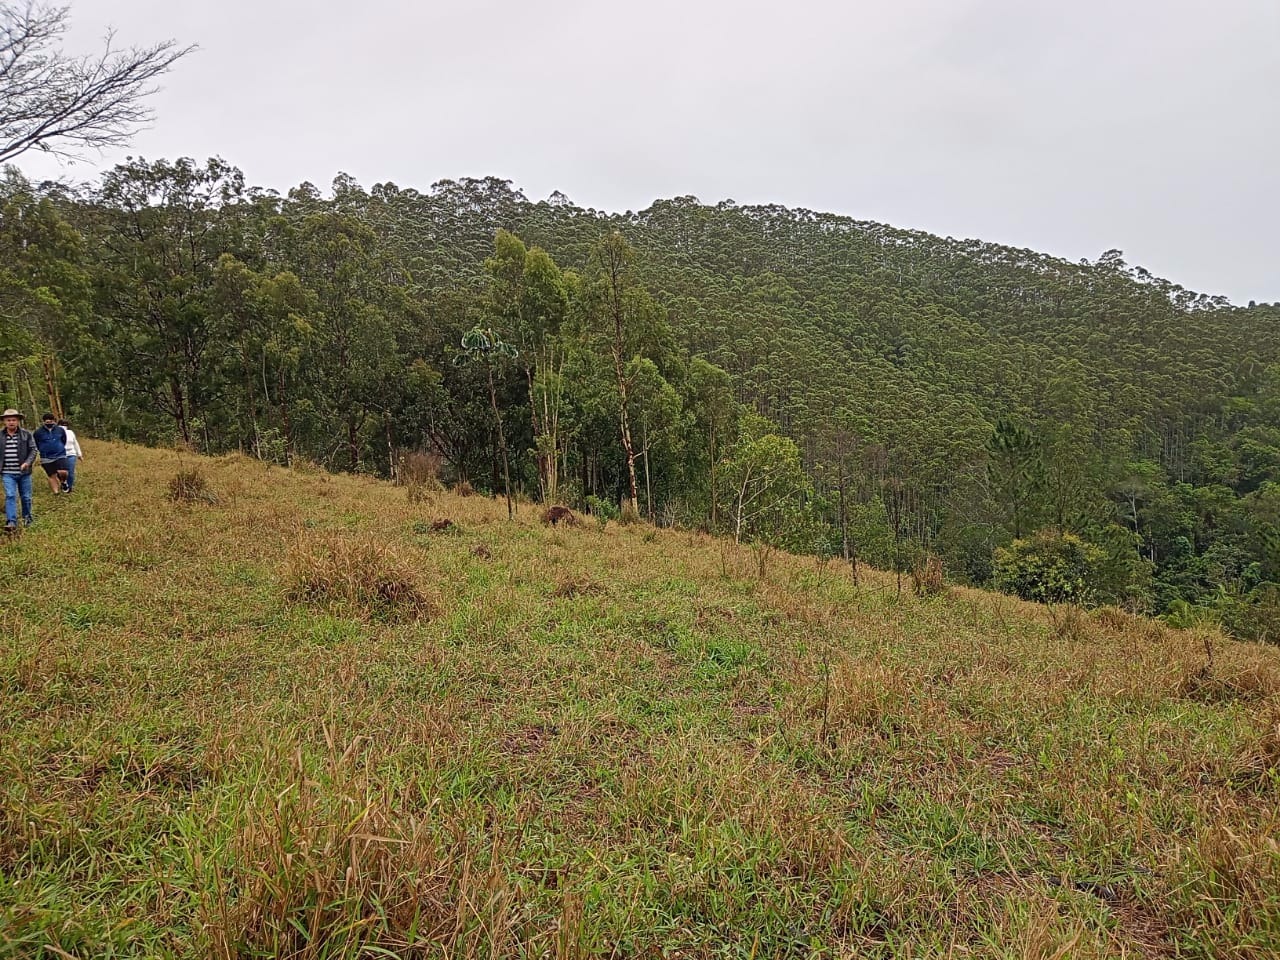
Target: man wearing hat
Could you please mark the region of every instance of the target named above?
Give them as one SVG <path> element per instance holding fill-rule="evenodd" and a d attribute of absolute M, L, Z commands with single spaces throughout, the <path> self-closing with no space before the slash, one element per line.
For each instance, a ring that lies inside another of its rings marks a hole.
<path fill-rule="evenodd" d="M 0 417 L 3 422 L 3 428 L 0 432 L 0 474 L 2 478 L 5 497 L 6 532 L 14 532 L 17 528 L 17 506 L 20 498 L 23 520 L 28 527 L 33 522 L 32 509 L 32 471 L 37 451 L 33 435 L 22 427 L 23 416 L 16 409 L 7 408 Z"/>

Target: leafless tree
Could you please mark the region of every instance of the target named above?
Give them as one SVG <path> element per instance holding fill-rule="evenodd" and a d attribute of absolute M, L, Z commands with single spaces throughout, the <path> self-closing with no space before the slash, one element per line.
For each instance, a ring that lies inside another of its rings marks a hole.
<path fill-rule="evenodd" d="M 103 49 L 95 55 L 79 56 L 64 53 L 60 41 L 67 28 L 69 8 L 32 0 L 24 3 L 0 3 L 0 164 L 32 149 L 70 158 L 82 152 L 125 144 L 133 131 L 153 118 L 143 100 L 155 91 L 154 81 L 195 47 L 179 47 L 172 39 L 149 47 L 117 47 L 113 32 L 106 36 Z"/>

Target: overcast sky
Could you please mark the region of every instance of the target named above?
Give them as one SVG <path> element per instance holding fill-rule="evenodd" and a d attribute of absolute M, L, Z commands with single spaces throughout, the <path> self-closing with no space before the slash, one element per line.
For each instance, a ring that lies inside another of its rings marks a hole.
<path fill-rule="evenodd" d="M 241 167 L 252 182 L 283 190 L 306 179 L 324 187 L 342 170 L 368 185 L 385 180 L 422 189 L 442 178 L 495 175 L 512 180 L 534 200 L 560 189 L 580 205 L 611 210 L 641 209 L 658 198 L 693 194 L 705 202 L 780 203 L 842 213 L 957 237 L 977 237 L 1079 259 L 1120 247 L 1128 260 L 1194 289 L 1245 300 L 1280 300 L 1280 0 L 648 0 L 625 4 L 583 0 L 73 0 L 69 47 L 88 51 L 110 24 L 127 43 L 173 39 L 202 47 L 171 72 L 153 103 L 158 119 L 126 152 L 151 158 L 219 155 Z M 60 171 L 80 179 L 125 155 L 124 150 Z M 21 164 L 32 175 L 59 173 L 56 163 L 27 157 Z"/>

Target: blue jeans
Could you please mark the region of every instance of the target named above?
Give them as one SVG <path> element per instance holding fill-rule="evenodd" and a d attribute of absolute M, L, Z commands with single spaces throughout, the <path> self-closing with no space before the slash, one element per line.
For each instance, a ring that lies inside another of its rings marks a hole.
<path fill-rule="evenodd" d="M 17 525 L 17 500 L 21 499 L 23 519 L 29 523 L 32 518 L 32 474 L 28 472 L 23 474 L 12 474 L 6 473 L 2 475 L 5 498 L 6 525 Z"/>
<path fill-rule="evenodd" d="M 70 455 L 66 457 L 68 473 L 67 481 L 68 492 L 74 488 L 76 465 L 78 457 Z"/>

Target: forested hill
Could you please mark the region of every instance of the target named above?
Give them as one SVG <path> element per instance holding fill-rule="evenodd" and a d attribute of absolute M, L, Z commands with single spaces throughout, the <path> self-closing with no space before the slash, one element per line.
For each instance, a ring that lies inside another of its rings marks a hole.
<path fill-rule="evenodd" d="M 445 478 L 501 491 L 505 446 L 512 484 L 530 495 L 608 511 L 631 502 L 651 521 L 714 527 L 732 535 L 907 569 L 935 553 L 952 578 L 999 585 L 1030 597 L 1128 603 L 1185 621 L 1213 617 L 1242 635 L 1275 638 L 1280 607 L 1280 306 L 1237 307 L 1154 277 L 1112 251 L 1082 264 L 978 241 L 959 241 L 813 211 L 672 199 L 621 216 L 578 207 L 559 194 L 536 204 L 500 179 L 445 181 L 424 192 L 382 184 L 368 190 L 340 175 L 327 195 L 306 184 L 281 197 L 251 188 L 233 167 L 133 161 L 78 191 L 37 189 L 12 173 L 3 188 L 3 291 L 30 358 L 3 372 L 3 399 L 31 408 L 60 401 L 87 432 L 160 443 L 180 439 L 212 452 L 240 447 L 266 458 L 308 457 L 336 469 L 393 470 L 408 449 L 429 453 Z"/>

